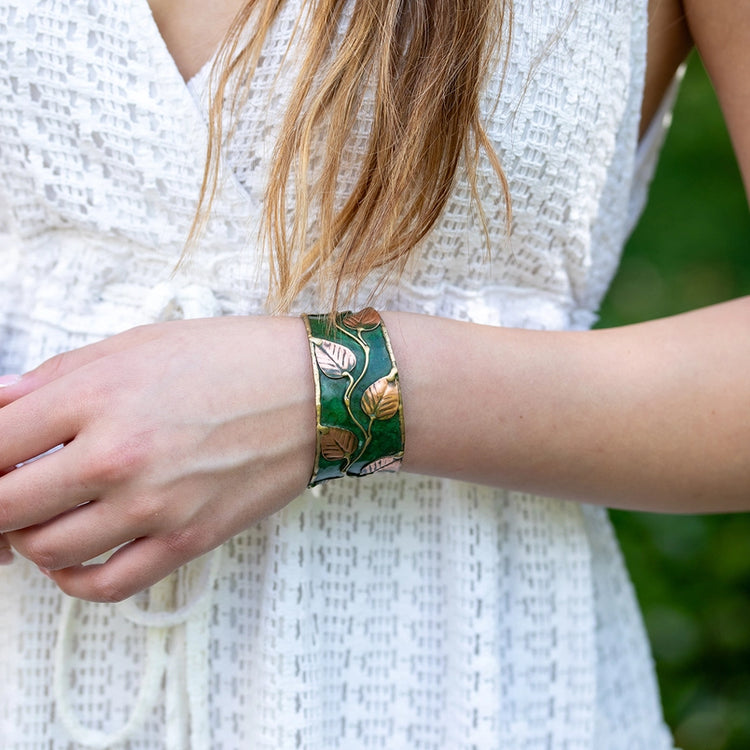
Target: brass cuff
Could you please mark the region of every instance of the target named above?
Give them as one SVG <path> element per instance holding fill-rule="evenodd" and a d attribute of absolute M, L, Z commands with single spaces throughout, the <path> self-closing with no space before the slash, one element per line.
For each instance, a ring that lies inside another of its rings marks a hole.
<path fill-rule="evenodd" d="M 403 409 L 398 373 L 389 339 L 381 317 L 373 308 L 368 307 L 358 312 L 341 312 L 334 315 L 303 315 L 309 339 L 316 396 L 317 426 L 316 459 L 309 485 L 311 487 L 328 480 L 345 476 L 363 476 L 382 471 L 398 471 L 404 453 L 404 432 Z"/>

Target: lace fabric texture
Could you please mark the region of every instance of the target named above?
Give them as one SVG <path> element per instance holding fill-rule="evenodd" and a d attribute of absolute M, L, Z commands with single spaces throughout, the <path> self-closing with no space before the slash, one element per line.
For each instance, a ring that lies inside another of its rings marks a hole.
<path fill-rule="evenodd" d="M 651 662 L 633 595 L 604 511 L 545 498 L 408 475 L 326 484 L 128 604 L 109 606 L 65 601 L 50 582 L 23 561 L 0 571 L 0 747 L 11 749 L 139 748 L 352 748 L 660 750 L 672 747 L 660 715 Z M 289 1 L 270 37 L 230 152 L 211 222 L 188 264 L 172 275 L 195 209 L 205 153 L 207 69 L 185 85 L 153 22 L 146 0 L 0 0 L 0 284 L 1 370 L 22 372 L 48 357 L 137 324 L 174 318 L 261 312 L 267 287 L 267 265 L 255 241 L 268 165 L 296 60 L 285 52 L 301 7 Z M 659 122 L 639 151 L 637 133 L 645 60 L 646 0 L 516 0 L 511 55 L 503 78 L 500 66 L 486 89 L 487 128 L 509 179 L 515 213 L 510 237 L 499 190 L 486 163 L 479 174 L 493 252 L 490 260 L 466 183 L 459 180 L 444 215 L 401 281 L 379 292 L 376 305 L 498 325 L 554 329 L 588 327 L 616 267 L 621 247 L 643 200 L 661 135 Z M 315 311 L 315 289 L 298 299 L 298 310 Z M 363 144 L 353 139 L 352 163 Z"/>

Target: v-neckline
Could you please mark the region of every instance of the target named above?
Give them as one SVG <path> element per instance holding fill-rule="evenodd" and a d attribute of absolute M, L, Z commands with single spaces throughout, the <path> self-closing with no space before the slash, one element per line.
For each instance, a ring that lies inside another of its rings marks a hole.
<path fill-rule="evenodd" d="M 214 63 L 221 48 L 221 41 L 217 44 L 211 54 L 201 65 L 192 76 L 186 79 L 180 70 L 176 60 L 164 37 L 153 13 L 149 0 L 136 0 L 136 5 L 139 5 L 145 17 L 145 24 L 148 28 L 148 32 L 153 39 L 154 46 L 160 49 L 160 53 L 163 57 L 167 58 L 174 70 L 175 74 L 179 79 L 186 90 L 190 93 L 196 82 L 203 77 L 205 73 Z"/>

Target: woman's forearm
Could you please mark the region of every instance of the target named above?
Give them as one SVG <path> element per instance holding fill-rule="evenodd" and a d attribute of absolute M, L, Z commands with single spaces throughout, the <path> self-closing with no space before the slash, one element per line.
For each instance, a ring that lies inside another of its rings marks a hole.
<path fill-rule="evenodd" d="M 482 326 L 405 313 L 384 313 L 401 375 L 406 425 L 404 470 L 448 477 L 620 507 L 671 512 L 750 510 L 750 297 L 667 319 L 614 329 L 585 332 L 541 332 Z"/>

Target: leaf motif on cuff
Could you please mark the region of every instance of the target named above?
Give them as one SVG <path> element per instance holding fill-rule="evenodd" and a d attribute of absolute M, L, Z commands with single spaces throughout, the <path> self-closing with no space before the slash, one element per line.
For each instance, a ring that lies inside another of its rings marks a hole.
<path fill-rule="evenodd" d="M 363 330 L 373 330 L 381 324 L 381 318 L 377 311 L 371 307 L 367 307 L 360 311 L 356 312 L 351 312 L 343 317 L 342 324 L 349 328 Z"/>
<path fill-rule="evenodd" d="M 382 471 L 387 472 L 395 472 L 399 470 L 402 460 L 402 458 L 398 456 L 386 456 L 373 461 L 365 466 L 359 471 L 359 476 L 363 476 Z"/>
<path fill-rule="evenodd" d="M 332 461 L 344 459 L 348 459 L 353 453 L 358 445 L 357 437 L 350 431 L 342 428 L 334 427 L 328 427 L 321 433 L 320 444 L 321 455 L 327 460 Z"/>
<path fill-rule="evenodd" d="M 391 377 L 387 376 L 381 378 L 368 387 L 361 399 L 361 408 L 368 417 L 378 420 L 388 420 L 398 412 L 400 401 L 398 384 Z"/>
<path fill-rule="evenodd" d="M 315 356 L 318 367 L 327 377 L 334 379 L 341 378 L 350 373 L 356 366 L 356 357 L 352 350 L 345 346 L 332 341 L 315 338 L 312 341 L 314 348 Z"/>

